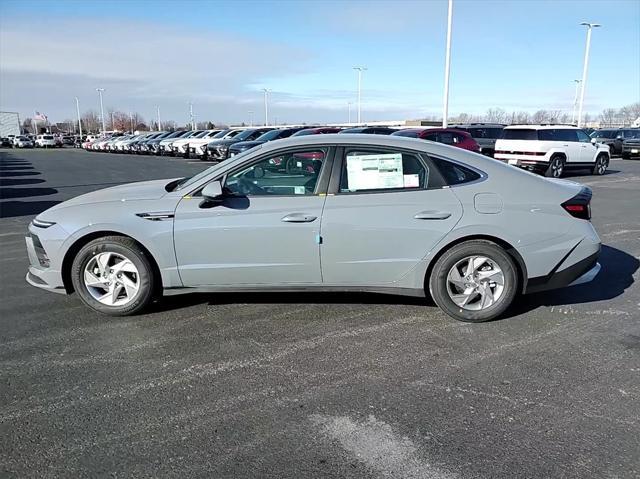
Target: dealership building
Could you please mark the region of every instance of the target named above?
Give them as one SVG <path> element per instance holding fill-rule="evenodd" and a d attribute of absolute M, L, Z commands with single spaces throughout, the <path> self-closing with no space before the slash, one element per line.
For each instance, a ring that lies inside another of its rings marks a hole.
<path fill-rule="evenodd" d="M 0 137 L 7 137 L 10 135 L 20 135 L 20 126 L 19 117 L 18 113 L 14 112 L 0 112 Z"/>

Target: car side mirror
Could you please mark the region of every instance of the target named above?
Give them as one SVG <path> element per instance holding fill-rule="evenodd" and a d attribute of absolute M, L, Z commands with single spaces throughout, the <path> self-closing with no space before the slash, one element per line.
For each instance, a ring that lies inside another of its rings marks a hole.
<path fill-rule="evenodd" d="M 223 192 L 222 185 L 220 181 L 212 181 L 205 186 L 202 191 L 202 195 L 205 199 L 210 200 L 220 200 L 223 196 Z"/>
<path fill-rule="evenodd" d="M 615 138 L 618 140 L 623 140 L 623 136 L 621 135 L 619 135 Z"/>
<path fill-rule="evenodd" d="M 591 138 L 590 142 L 595 145 L 597 142 L 597 140 L 595 138 Z"/>

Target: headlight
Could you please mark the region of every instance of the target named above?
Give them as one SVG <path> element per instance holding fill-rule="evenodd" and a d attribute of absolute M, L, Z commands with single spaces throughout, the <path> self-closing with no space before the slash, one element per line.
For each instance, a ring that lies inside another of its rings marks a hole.
<path fill-rule="evenodd" d="M 53 222 L 42 220 L 35 218 L 32 222 L 32 223 L 35 227 L 42 228 L 48 228 L 56 224 L 57 223 Z"/>

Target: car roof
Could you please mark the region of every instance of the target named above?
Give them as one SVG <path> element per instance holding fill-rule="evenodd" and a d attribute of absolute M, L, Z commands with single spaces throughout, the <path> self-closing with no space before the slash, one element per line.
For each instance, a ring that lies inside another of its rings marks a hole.
<path fill-rule="evenodd" d="M 575 126 L 563 124 L 536 124 L 538 125 L 532 124 L 524 124 L 522 125 L 511 125 L 504 128 L 507 129 L 534 129 L 538 130 L 545 129 L 573 129 L 575 130 L 582 129 Z"/>
<path fill-rule="evenodd" d="M 450 128 L 467 128 L 474 127 L 478 128 L 485 127 L 499 127 L 501 128 L 506 126 L 506 125 L 498 123 L 459 123 L 454 125 Z"/>

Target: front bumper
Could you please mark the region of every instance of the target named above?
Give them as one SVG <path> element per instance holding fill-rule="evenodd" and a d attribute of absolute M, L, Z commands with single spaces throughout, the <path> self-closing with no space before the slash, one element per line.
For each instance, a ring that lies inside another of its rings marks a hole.
<path fill-rule="evenodd" d="M 626 156 L 640 156 L 640 144 L 636 145 L 631 145 L 623 144 L 622 150 L 622 154 Z"/>
<path fill-rule="evenodd" d="M 67 294 L 60 269 L 57 264 L 48 264 L 48 262 L 43 263 L 43 255 L 49 259 L 38 238 L 34 233 L 30 232 L 25 238 L 26 246 L 30 264 L 26 277 L 26 281 L 33 286 L 52 292 L 63 294 Z M 54 243 L 58 241 L 54 238 Z"/>

